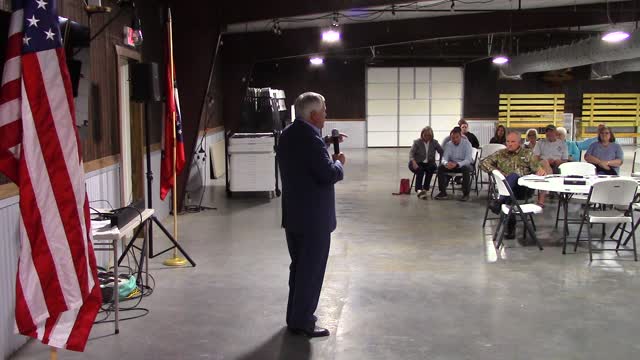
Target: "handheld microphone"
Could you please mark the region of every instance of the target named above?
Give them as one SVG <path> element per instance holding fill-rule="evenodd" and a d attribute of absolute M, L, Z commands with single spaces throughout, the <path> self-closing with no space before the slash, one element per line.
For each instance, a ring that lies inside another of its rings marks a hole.
<path fill-rule="evenodd" d="M 334 150 L 334 154 L 338 154 L 340 153 L 339 146 L 340 133 L 339 130 L 334 128 L 331 132 L 332 141 Z"/>

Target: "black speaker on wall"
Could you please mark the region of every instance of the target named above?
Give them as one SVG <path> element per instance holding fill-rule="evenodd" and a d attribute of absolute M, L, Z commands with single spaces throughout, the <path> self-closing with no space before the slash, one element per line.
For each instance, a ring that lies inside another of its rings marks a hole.
<path fill-rule="evenodd" d="M 130 73 L 131 75 L 131 100 L 138 102 L 157 102 L 161 100 L 158 64 L 154 62 L 149 63 L 135 63 L 131 65 Z"/>
<path fill-rule="evenodd" d="M 78 91 L 79 83 L 81 76 L 81 72 L 82 62 L 74 59 L 67 59 L 67 66 L 69 71 L 72 87 L 72 92 L 74 98 L 78 97 Z"/>

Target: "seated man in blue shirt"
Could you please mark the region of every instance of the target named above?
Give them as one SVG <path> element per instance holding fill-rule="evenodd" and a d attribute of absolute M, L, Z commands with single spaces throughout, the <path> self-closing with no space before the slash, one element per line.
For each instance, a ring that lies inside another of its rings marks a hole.
<path fill-rule="evenodd" d="M 455 127 L 450 134 L 451 141 L 446 144 L 444 150 L 441 163 L 438 169 L 438 178 L 439 194 L 434 198 L 439 200 L 448 199 L 446 189 L 450 179 L 447 173 L 462 173 L 463 179 L 462 185 L 463 187 L 463 195 L 459 200 L 468 201 L 471 184 L 470 176 L 472 171 L 472 149 L 469 141 L 462 141 L 462 136 L 460 127 Z"/>

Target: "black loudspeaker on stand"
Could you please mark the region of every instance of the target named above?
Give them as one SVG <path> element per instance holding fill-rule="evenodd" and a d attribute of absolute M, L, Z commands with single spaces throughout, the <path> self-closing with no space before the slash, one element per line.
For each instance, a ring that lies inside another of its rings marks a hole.
<path fill-rule="evenodd" d="M 132 100 L 144 103 L 145 142 L 146 148 L 146 169 L 147 191 L 147 208 L 153 209 L 152 194 L 153 173 L 151 169 L 150 138 L 150 127 L 148 103 L 154 101 L 160 101 L 160 89 L 157 63 L 135 63 L 131 68 Z M 148 226 L 149 257 L 154 258 L 176 247 L 194 268 L 196 264 L 170 233 L 156 217 L 155 215 L 151 215 L 145 222 L 149 222 L 144 226 Z M 136 231 L 134 235 L 118 260 L 118 266 L 132 247 L 140 250 L 140 260 L 138 267 L 137 281 L 140 282 L 147 242 L 143 241 L 142 249 L 133 244 L 140 232 L 145 227 L 141 226 Z M 158 253 L 153 253 L 153 224 L 154 222 L 174 245 Z"/>

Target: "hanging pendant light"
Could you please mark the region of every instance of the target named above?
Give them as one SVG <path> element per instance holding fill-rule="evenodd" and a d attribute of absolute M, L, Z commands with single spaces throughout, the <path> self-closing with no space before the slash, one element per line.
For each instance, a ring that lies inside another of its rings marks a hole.
<path fill-rule="evenodd" d="M 630 34 L 628 32 L 621 30 L 617 29 L 613 29 L 604 33 L 601 39 L 606 42 L 613 43 L 617 43 L 625 40 L 629 38 Z"/>

